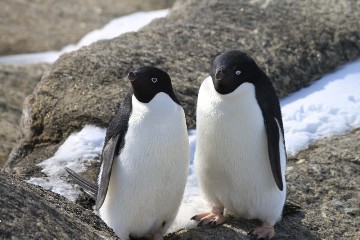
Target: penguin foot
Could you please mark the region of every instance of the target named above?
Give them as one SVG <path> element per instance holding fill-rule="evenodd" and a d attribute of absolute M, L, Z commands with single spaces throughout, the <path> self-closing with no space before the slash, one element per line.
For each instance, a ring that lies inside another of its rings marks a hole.
<path fill-rule="evenodd" d="M 162 235 L 163 234 L 158 233 L 154 235 L 149 239 L 152 240 L 163 240 L 164 239 Z"/>
<path fill-rule="evenodd" d="M 263 225 L 258 227 L 257 227 L 251 230 L 248 234 L 249 235 L 253 236 L 258 240 L 262 239 L 267 240 L 272 238 L 275 234 L 274 227 L 272 226 Z"/>
<path fill-rule="evenodd" d="M 202 226 L 209 225 L 212 227 L 214 227 L 224 223 L 225 222 L 225 218 L 223 214 L 224 208 L 222 207 L 213 207 L 211 211 L 212 212 L 209 212 L 201 213 L 192 217 L 191 220 L 199 221 L 198 226 Z"/>

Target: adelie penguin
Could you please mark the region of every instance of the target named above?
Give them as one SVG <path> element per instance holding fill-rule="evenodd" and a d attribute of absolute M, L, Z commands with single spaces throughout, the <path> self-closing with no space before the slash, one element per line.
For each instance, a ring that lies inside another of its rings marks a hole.
<path fill-rule="evenodd" d="M 100 216 L 114 231 L 122 240 L 133 238 L 162 239 L 163 234 L 173 221 L 180 205 L 185 186 L 188 173 L 189 157 L 189 146 L 184 111 L 174 93 L 169 75 L 163 70 L 153 67 L 141 67 L 129 73 L 128 78 L 131 83 L 133 92 L 126 97 L 114 119 L 110 123 L 107 130 L 103 149 L 101 166 L 97 185 L 88 182 L 69 169 L 68 172 L 77 179 L 80 185 L 95 193 L 96 201 L 96 208 L 99 212 Z"/>
<path fill-rule="evenodd" d="M 225 219 L 223 215 L 224 209 L 236 216 L 248 219 L 259 219 L 263 222 L 262 226 L 254 228 L 249 234 L 254 235 L 258 239 L 269 239 L 274 236 L 274 224 L 280 220 L 286 197 L 285 169 L 286 165 L 286 155 L 282 117 L 278 98 L 270 80 L 250 56 L 240 50 L 231 50 L 223 53 L 215 57 L 210 70 L 210 76 L 202 82 L 199 92 L 197 106 L 197 143 L 195 157 L 195 171 L 200 186 L 205 196 L 212 205 L 211 211 L 196 215 L 192 219 L 200 222 L 199 226 L 208 224 L 215 226 L 223 223 Z"/>

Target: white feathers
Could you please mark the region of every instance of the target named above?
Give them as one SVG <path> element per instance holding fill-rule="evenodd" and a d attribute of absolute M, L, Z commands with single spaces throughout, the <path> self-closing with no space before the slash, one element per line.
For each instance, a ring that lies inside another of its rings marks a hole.
<path fill-rule="evenodd" d="M 283 191 L 279 190 L 273 178 L 268 155 L 266 134 L 263 117 L 255 96 L 255 86 L 249 83 L 244 83 L 230 94 L 222 95 L 216 92 L 209 76 L 201 85 L 198 98 L 197 109 L 197 147 L 195 155 L 195 167 L 199 184 L 208 200 L 215 205 L 221 205 L 234 214 L 244 218 L 258 218 L 273 226 L 280 218 L 286 195 L 286 184 Z M 281 166 L 285 169 L 285 149 L 281 138 L 280 143 L 282 150 Z M 284 169 L 282 175 L 285 184 Z"/>
<path fill-rule="evenodd" d="M 158 93 L 153 100 L 146 104 L 140 102 L 132 96 L 133 108 L 129 121 L 129 126 L 125 138 L 125 145 L 119 157 L 114 163 L 107 195 L 103 205 L 99 211 L 102 218 L 116 233 L 122 239 L 128 239 L 129 235 L 136 237 L 148 236 L 159 232 L 164 233 L 176 216 L 184 190 L 188 173 L 189 157 L 189 146 L 184 112 L 181 106 L 177 105 L 167 94 Z"/>

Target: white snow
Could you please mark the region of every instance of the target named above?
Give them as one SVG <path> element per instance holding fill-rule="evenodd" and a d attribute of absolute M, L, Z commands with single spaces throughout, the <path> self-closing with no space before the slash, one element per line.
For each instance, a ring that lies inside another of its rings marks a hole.
<path fill-rule="evenodd" d="M 33 177 L 26 182 L 37 185 L 66 197 L 71 201 L 75 201 L 78 195 L 81 193 L 78 187 L 67 182 L 66 179 L 67 174 L 64 168 L 67 167 L 79 173 L 83 172 L 93 161 L 99 160 L 103 144 L 104 144 L 105 130 L 94 126 L 85 126 L 80 132 L 71 134 L 65 142 L 58 149 L 54 156 L 37 165 L 42 168 L 42 173 L 46 174 L 46 177 Z"/>
<path fill-rule="evenodd" d="M 360 126 L 360 59 L 343 67 L 335 72 L 324 77 L 313 84 L 281 100 L 282 111 L 284 123 L 287 152 L 293 155 L 317 139 L 336 134 L 342 134 Z M 99 159 L 105 135 L 105 130 L 92 126 L 85 126 L 83 130 L 70 136 L 52 157 L 39 164 L 46 177 L 42 178 L 32 178 L 27 181 L 63 195 L 73 202 L 79 193 L 78 187 L 67 183 L 64 167 L 68 167 L 77 172 L 83 172 L 88 164 Z M 64 52 L 77 49 L 100 39 L 111 38 L 127 31 L 135 31 L 149 22 L 154 18 L 162 17 L 168 14 L 166 10 L 147 13 L 137 13 L 112 21 L 102 29 L 89 33 L 75 46 L 69 46 L 58 52 L 52 52 L 1 57 L 0 63 L 16 63 L 53 62 Z M 190 227 L 195 225 L 189 219 L 195 214 L 208 208 L 207 204 L 201 196 L 194 174 L 193 164 L 196 139 L 196 131 L 192 129 L 189 133 L 189 140 L 191 156 L 190 170 L 185 192 L 178 215 L 170 231 L 176 230 L 183 227 Z"/>
<path fill-rule="evenodd" d="M 97 41 L 105 39 L 109 39 L 114 38 L 124 33 L 128 32 L 137 31 L 141 28 L 149 24 L 153 20 L 157 18 L 165 17 L 169 12 L 168 8 L 163 10 L 161 10 L 146 12 L 139 12 L 135 13 L 115 19 L 111 21 L 101 29 L 95 30 L 91 32 L 86 35 L 80 40 L 78 44 L 74 45 L 74 44 L 66 46 L 59 51 L 50 51 L 37 53 L 23 54 L 4 56 L 0 56 L 0 64 L 19 64 L 42 63 L 44 62 L 48 63 L 52 63 L 56 61 L 62 53 L 67 53 L 78 49 L 84 46 L 87 46 Z"/>
<path fill-rule="evenodd" d="M 299 91 L 282 100 L 281 102 L 284 125 L 285 137 L 286 145 L 288 153 L 292 155 L 305 148 L 311 143 L 320 138 L 328 136 L 342 134 L 356 127 L 360 127 L 360 60 L 356 62 L 348 64 L 335 72 L 324 77 L 310 86 Z"/>

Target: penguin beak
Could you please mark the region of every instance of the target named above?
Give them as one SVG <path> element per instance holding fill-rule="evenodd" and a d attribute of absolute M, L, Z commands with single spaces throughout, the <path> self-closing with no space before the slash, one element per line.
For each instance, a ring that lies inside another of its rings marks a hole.
<path fill-rule="evenodd" d="M 133 82 L 136 78 L 136 73 L 132 71 L 128 73 L 128 79 L 131 81 L 129 82 Z"/>
<path fill-rule="evenodd" d="M 220 67 L 216 69 L 215 78 L 218 82 L 219 81 L 223 79 L 225 75 L 224 71 L 224 67 Z"/>

